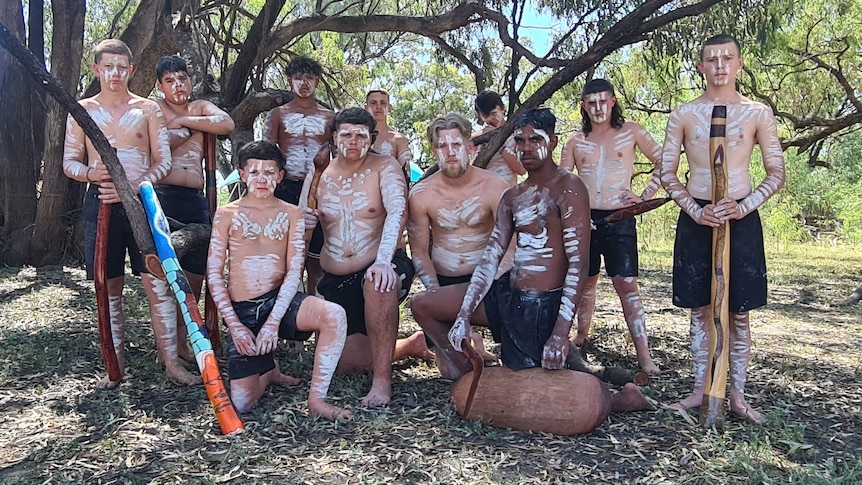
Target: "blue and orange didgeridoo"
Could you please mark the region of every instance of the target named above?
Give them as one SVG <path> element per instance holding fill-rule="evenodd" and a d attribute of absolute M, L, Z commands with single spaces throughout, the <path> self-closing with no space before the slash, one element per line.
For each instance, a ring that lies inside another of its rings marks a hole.
<path fill-rule="evenodd" d="M 212 404 L 223 435 L 231 434 L 244 429 L 243 424 L 225 389 L 216 358 L 193 293 L 178 260 L 174 249 L 171 244 L 168 224 L 151 183 L 143 181 L 140 185 L 140 194 L 154 240 L 157 254 L 169 284 L 181 308 L 183 319 L 187 327 L 190 340 L 207 394 Z"/>

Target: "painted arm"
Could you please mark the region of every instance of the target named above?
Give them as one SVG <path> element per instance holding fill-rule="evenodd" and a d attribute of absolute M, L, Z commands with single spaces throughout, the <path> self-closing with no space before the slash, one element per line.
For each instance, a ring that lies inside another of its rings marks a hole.
<path fill-rule="evenodd" d="M 470 322 L 473 313 L 489 290 L 492 284 L 501 260 L 511 242 L 514 231 L 514 225 L 512 213 L 512 200 L 511 191 L 507 191 L 503 196 L 498 209 L 495 226 L 483 255 L 473 274 L 456 320 L 448 335 L 450 342 L 455 350 L 462 351 L 462 341 L 469 338 L 472 333 Z"/>
<path fill-rule="evenodd" d="M 254 336 L 248 328 L 241 323 L 233 308 L 224 275 L 225 266 L 227 261 L 231 220 L 233 216 L 232 211 L 226 207 L 218 208 L 212 223 L 212 230 L 207 260 L 207 286 L 229 330 L 233 341 L 240 355 L 257 355 Z"/>
<path fill-rule="evenodd" d="M 394 158 L 388 157 L 382 164 L 379 181 L 382 201 L 386 214 L 375 262 L 366 272 L 366 279 L 373 282 L 376 290 L 382 292 L 392 291 L 400 282 L 398 276 L 392 268 L 391 263 L 398 244 L 401 239 L 407 216 L 407 185 L 401 169 Z"/>
<path fill-rule="evenodd" d="M 268 111 L 265 117 L 262 135 L 263 139 L 273 143 L 278 144 L 278 136 L 281 131 L 280 121 L 280 117 L 277 112 L 279 108 L 275 108 L 269 111 Z"/>
<path fill-rule="evenodd" d="M 200 111 L 199 115 L 180 116 L 175 118 L 167 125 L 168 129 L 177 129 L 183 127 L 193 130 L 220 135 L 226 135 L 231 133 L 234 129 L 234 123 L 231 117 L 225 112 L 212 103 L 207 101 L 199 101 Z"/>
<path fill-rule="evenodd" d="M 259 332 L 255 342 L 259 356 L 274 351 L 277 345 L 280 323 L 300 287 L 302 277 L 305 251 L 304 237 L 305 233 L 305 226 L 302 210 L 292 208 L 286 213 L 281 213 L 289 218 L 289 224 L 290 240 L 287 245 L 286 264 L 286 271 L 272 310 L 266 321 Z"/>
<path fill-rule="evenodd" d="M 766 176 L 754 190 L 738 204 L 740 219 L 759 207 L 782 187 L 786 180 L 784 158 L 777 132 L 774 116 L 768 108 L 764 106 L 758 119 L 756 139 L 761 148 L 762 155 Z"/>
<path fill-rule="evenodd" d="M 575 133 L 568 137 L 561 150 L 561 154 L 559 166 L 571 172 L 574 171 L 575 165 L 575 146 L 578 133 Z"/>
<path fill-rule="evenodd" d="M 637 148 L 653 163 L 654 169 L 649 181 L 640 196 L 641 200 L 647 200 L 652 199 L 661 187 L 660 172 L 661 174 L 661 167 L 662 147 L 654 139 L 646 129 L 639 125 L 635 132 L 635 140 Z"/>
<path fill-rule="evenodd" d="M 543 349 L 542 367 L 548 369 L 564 369 L 568 351 L 568 338 L 576 308 L 580 303 L 589 269 L 589 249 L 591 230 L 588 189 L 579 177 L 573 176 L 572 181 L 562 194 L 558 204 L 560 212 L 563 243 L 568 265 L 563 287 L 559 312 L 554 328 Z"/>
<path fill-rule="evenodd" d="M 72 117 L 68 114 L 66 125 L 63 158 L 63 171 L 66 176 L 76 181 L 88 183 L 97 180 L 90 176 L 91 169 L 83 162 L 85 154 L 86 141 L 86 136 L 82 129 Z"/>
<path fill-rule="evenodd" d="M 407 164 L 412 160 L 412 153 L 409 147 L 409 143 L 405 137 L 402 136 L 398 138 L 396 158 L 400 166 L 409 168 Z"/>
<path fill-rule="evenodd" d="M 684 135 L 681 117 L 676 109 L 671 113 L 667 125 L 661 160 L 661 184 L 670 196 L 693 220 L 700 223 L 704 213 L 703 209 L 696 202 L 679 179 L 677 174 Z"/>
<path fill-rule="evenodd" d="M 431 221 L 425 206 L 419 195 L 425 184 L 423 182 L 414 187 L 411 191 L 408 207 L 409 216 L 407 226 L 408 238 L 413 264 L 417 275 L 427 289 L 439 288 L 439 283 L 434 265 L 430 253 L 429 243 L 431 235 L 430 227 Z"/>
<path fill-rule="evenodd" d="M 518 175 L 522 175 L 526 174 L 526 170 L 518 159 L 515 150 L 514 139 L 510 136 L 504 144 L 501 150 L 503 159 L 514 173 Z"/>
<path fill-rule="evenodd" d="M 146 108 L 147 114 L 147 125 L 149 134 L 150 156 L 150 165 L 148 169 L 142 176 L 140 180 L 133 181 L 133 187 L 138 187 L 140 182 L 147 181 L 155 185 L 157 182 L 168 174 L 172 165 L 172 160 L 168 133 L 163 114 L 157 103 L 148 99 Z"/>

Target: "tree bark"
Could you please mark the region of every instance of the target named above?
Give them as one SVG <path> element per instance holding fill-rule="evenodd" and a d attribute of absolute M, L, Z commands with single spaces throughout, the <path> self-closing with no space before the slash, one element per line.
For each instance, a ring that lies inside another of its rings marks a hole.
<path fill-rule="evenodd" d="M 0 109 L 0 161 L 0 198 L 2 206 L 3 224 L 0 233 L 3 249 L 0 253 L 0 262 L 12 266 L 20 266 L 28 262 L 32 227 L 36 213 L 36 178 L 34 158 L 34 142 L 31 130 L 32 110 L 30 80 L 26 72 L 12 55 L 4 51 L 0 53 Z M 0 3 L 0 23 L 8 25 L 11 31 L 4 28 L 11 38 L 20 43 L 24 42 L 25 34 L 22 4 L 20 0 L 7 0 Z"/>
<path fill-rule="evenodd" d="M 79 195 L 77 203 L 72 209 L 80 208 L 82 184 L 66 177 L 62 169 L 62 162 L 66 122 L 68 111 L 51 97 L 47 101 L 48 112 L 45 129 L 45 137 L 48 142 L 44 154 L 44 169 L 31 250 L 31 265 L 59 264 L 63 258 L 63 249 L 68 242 L 66 235 L 68 225 L 62 218 L 66 213 L 70 186 L 77 186 L 74 192 Z M 85 0 L 52 0 L 53 24 L 51 62 L 53 75 L 65 90 L 73 93 L 78 82 L 82 56 L 85 12 Z"/>

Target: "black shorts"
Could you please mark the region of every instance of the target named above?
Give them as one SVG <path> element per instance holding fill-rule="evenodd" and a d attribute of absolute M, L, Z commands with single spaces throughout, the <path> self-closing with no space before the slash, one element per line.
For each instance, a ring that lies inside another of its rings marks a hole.
<path fill-rule="evenodd" d="M 278 287 L 257 298 L 249 300 L 232 302 L 233 308 L 240 320 L 256 337 L 273 309 L 280 288 Z M 272 352 L 263 355 L 249 356 L 239 354 L 232 339 L 228 346 L 228 371 L 230 380 L 239 379 L 254 375 L 261 375 L 275 368 L 274 356 Z M 296 327 L 296 319 L 303 300 L 310 295 L 301 292 L 297 292 L 280 322 L 278 336 L 283 339 L 305 341 L 314 333 L 298 331 Z"/>
<path fill-rule="evenodd" d="M 465 283 L 469 283 L 472 277 L 472 273 L 464 275 L 453 277 L 445 276 L 437 274 L 437 277 L 440 287 L 442 287 Z"/>
<path fill-rule="evenodd" d="M 161 184 L 153 187 L 166 216 L 182 223 L 196 223 L 211 224 L 208 202 L 201 190 L 197 189 L 172 185 Z M 206 274 L 208 247 L 204 246 L 183 256 L 180 260 L 180 264 L 184 271 L 198 275 Z"/>
<path fill-rule="evenodd" d="M 508 271 L 495 281 L 483 301 L 484 307 L 494 340 L 501 343 L 501 358 L 503 365 L 515 370 L 537 367 L 541 367 L 545 344 L 552 333 L 558 317 L 562 294 L 562 289 L 549 292 L 514 289 L 510 284 L 510 275 Z"/>
<path fill-rule="evenodd" d="M 338 304 L 343 307 L 347 315 L 347 336 L 357 333 L 367 335 L 367 330 L 365 318 L 365 304 L 363 290 L 363 283 L 368 266 L 363 270 L 347 275 L 336 275 L 326 272 L 317 287 L 317 292 L 328 301 Z M 397 249 L 392 260 L 392 266 L 401 279 L 401 286 L 398 301 L 403 302 L 409 292 L 415 272 L 412 262 L 403 249 Z"/>
<path fill-rule="evenodd" d="M 133 232 L 125 211 L 121 203 L 116 203 L 111 205 L 110 227 L 108 233 L 106 264 L 106 277 L 110 279 L 120 277 L 124 275 L 126 253 L 128 253 L 133 274 L 148 273 L 144 263 L 143 258 L 134 238 Z M 84 227 L 84 254 L 87 279 L 92 280 L 94 276 L 94 265 L 98 215 L 99 207 L 101 203 L 98 198 L 98 185 L 91 184 L 84 197 L 82 216 Z"/>
<path fill-rule="evenodd" d="M 767 287 L 766 266 L 762 228 L 758 212 L 755 210 L 739 220 L 729 221 L 730 239 L 730 259 L 729 308 L 731 312 L 744 312 L 766 305 Z M 685 211 L 680 211 L 674 247 L 673 280 L 673 305 L 685 308 L 696 308 L 711 304 L 712 265 L 712 243 L 713 227 L 697 224 Z M 709 201 L 694 199 L 702 206 L 707 205 Z"/>
<path fill-rule="evenodd" d="M 609 277 L 627 277 L 638 276 L 638 258 L 636 221 L 633 217 L 616 222 L 595 224 L 597 228 L 591 231 L 589 276 L 599 275 L 603 255 L 606 272 Z M 604 210 L 592 209 L 591 218 L 593 222 L 599 221 L 616 210 Z"/>

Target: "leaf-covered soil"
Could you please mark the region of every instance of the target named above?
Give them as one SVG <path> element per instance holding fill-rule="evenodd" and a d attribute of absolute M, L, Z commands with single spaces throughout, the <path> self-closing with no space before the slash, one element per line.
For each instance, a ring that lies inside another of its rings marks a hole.
<path fill-rule="evenodd" d="M 103 370 L 96 326 L 92 285 L 78 268 L 0 269 L 0 481 L 7 483 L 647 483 L 857 483 L 862 482 L 862 390 L 859 385 L 862 330 L 860 306 L 837 306 L 862 280 L 862 259 L 853 247 L 806 247 L 770 248 L 770 305 L 752 313 L 753 349 L 747 392 L 748 400 L 768 417 L 762 427 L 728 417 L 722 430 L 704 430 L 696 424 L 697 412 L 684 413 L 662 407 L 684 397 L 692 386 L 687 312 L 670 305 L 670 252 L 657 250 L 642 255 L 641 285 L 654 357 L 664 372 L 643 390 L 660 410 L 615 415 L 588 436 L 566 437 L 504 430 L 462 420 L 452 407 L 449 392 L 452 382 L 441 379 L 433 364 L 410 360 L 394 365 L 394 401 L 384 409 L 364 409 L 359 402 L 370 384 L 369 376 L 335 376 L 330 392 L 333 401 L 354 411 L 352 421 L 332 423 L 307 417 L 307 387 L 270 389 L 254 411 L 244 416 L 246 431 L 236 436 L 222 437 L 202 386 L 185 388 L 168 381 L 155 359 L 155 348 L 143 294 L 136 279 L 127 276 L 127 380 L 115 391 L 96 391 L 94 387 Z M 636 364 L 617 298 L 607 280 L 601 282 L 588 352 L 590 360 L 633 368 Z M 277 356 L 285 373 L 310 378 L 313 343 L 299 351 L 280 346 Z M 405 336 L 417 328 L 407 310 L 400 330 Z"/>

